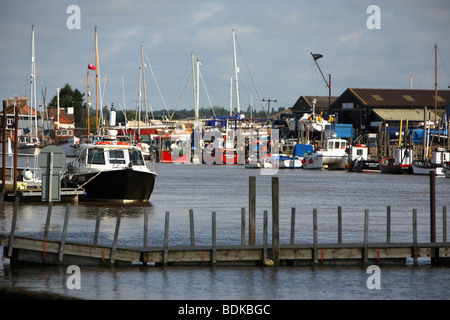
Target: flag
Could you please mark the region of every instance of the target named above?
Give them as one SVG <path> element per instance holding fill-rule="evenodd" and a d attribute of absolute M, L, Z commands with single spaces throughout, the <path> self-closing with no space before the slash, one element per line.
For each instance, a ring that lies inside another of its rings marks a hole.
<path fill-rule="evenodd" d="M 94 65 L 88 64 L 88 69 L 92 70 L 96 70 L 96 67 Z"/>
<path fill-rule="evenodd" d="M 316 60 L 317 60 L 323 57 L 323 55 L 319 54 L 312 54 L 312 55 L 315 61 Z"/>

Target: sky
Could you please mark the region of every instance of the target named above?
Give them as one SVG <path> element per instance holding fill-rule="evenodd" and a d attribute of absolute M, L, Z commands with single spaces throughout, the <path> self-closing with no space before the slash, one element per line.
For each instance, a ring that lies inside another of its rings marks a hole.
<path fill-rule="evenodd" d="M 199 105 L 202 109 L 212 106 L 230 107 L 230 91 L 231 83 L 233 96 L 232 106 L 236 112 L 237 103 L 234 73 L 232 30 L 235 30 L 240 110 L 246 111 L 250 104 L 259 111 L 267 107 L 267 100 L 274 100 L 270 106 L 275 109 L 292 107 L 301 95 L 328 96 L 328 87 L 312 57 L 310 52 L 324 55 L 317 62 L 326 78 L 331 74 L 332 96 L 338 96 L 348 88 L 377 88 L 408 89 L 412 85 L 414 89 L 434 89 L 434 45 L 438 44 L 438 90 L 448 89 L 450 82 L 450 2 L 446 0 L 421 1 L 417 0 L 324 0 L 310 1 L 288 0 L 109 0 L 89 1 L 65 0 L 7 0 L 0 3 L 0 96 L 3 100 L 16 96 L 30 95 L 31 33 L 33 24 L 35 29 L 36 92 L 38 103 L 42 103 L 45 90 L 47 103 L 66 82 L 83 93 L 87 92 L 87 64 L 95 64 L 95 50 L 94 31 L 97 26 L 101 101 L 103 106 L 135 110 L 138 98 L 142 45 L 145 59 L 145 78 L 148 100 L 147 110 L 194 109 L 191 53 L 200 61 Z M 89 71 L 91 100 L 95 100 L 94 71 Z M 375 4 L 379 11 L 370 10 Z M 141 84 L 142 101 L 144 88 Z"/>

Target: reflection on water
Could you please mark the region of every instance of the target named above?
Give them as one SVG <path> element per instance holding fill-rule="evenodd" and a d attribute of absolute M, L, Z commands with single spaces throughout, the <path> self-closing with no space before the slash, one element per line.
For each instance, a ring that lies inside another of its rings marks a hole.
<path fill-rule="evenodd" d="M 425 263 L 419 267 L 381 267 L 382 290 L 368 290 L 366 284 L 368 275 L 365 268 L 353 267 L 284 267 L 280 268 L 244 267 L 174 267 L 164 268 L 136 265 L 128 267 L 81 267 L 82 287 L 80 291 L 66 289 L 66 267 L 39 266 L 11 268 L 8 259 L 1 259 L 0 285 L 10 285 L 36 290 L 42 290 L 91 299 L 399 299 L 448 299 L 449 288 L 438 283 L 450 283 L 449 267 L 433 267 Z M 122 205 L 106 203 L 84 203 L 72 204 L 67 236 L 68 241 L 93 242 L 97 212 L 101 212 L 99 243 L 112 245 L 118 210 L 122 211 L 119 246 L 141 246 L 143 242 L 144 209 L 148 212 L 149 224 L 148 245 L 161 246 L 163 241 L 165 211 L 170 211 L 169 245 L 189 245 L 189 209 L 194 209 L 196 245 L 211 244 L 211 211 L 217 212 L 217 244 L 241 244 L 241 208 L 246 208 L 248 216 L 248 177 L 255 174 L 257 183 L 256 207 L 257 213 L 256 242 L 262 244 L 262 214 L 264 210 L 271 212 L 271 176 L 260 175 L 258 170 L 245 169 L 241 166 L 223 166 L 158 164 L 158 177 L 149 204 Z M 298 170 L 287 170 L 277 172 L 280 183 L 280 243 L 290 243 L 291 208 L 296 207 L 295 243 L 312 243 L 312 209 L 318 208 L 319 243 L 337 242 L 337 206 L 343 206 L 343 242 L 363 242 L 364 208 L 370 211 L 369 242 L 386 241 L 386 207 L 392 207 L 392 242 L 412 242 L 412 209 L 418 209 L 419 242 L 429 242 L 429 177 Z M 20 203 L 16 234 L 42 236 L 44 232 L 47 205 Z M 450 206 L 448 195 L 450 180 L 438 177 L 436 181 L 437 201 L 437 240 L 442 239 L 442 206 Z M 50 238 L 60 239 L 67 204 L 54 204 L 50 227 Z M 12 203 L 6 203 L 0 223 L 0 232 L 10 232 L 12 209 Z"/>

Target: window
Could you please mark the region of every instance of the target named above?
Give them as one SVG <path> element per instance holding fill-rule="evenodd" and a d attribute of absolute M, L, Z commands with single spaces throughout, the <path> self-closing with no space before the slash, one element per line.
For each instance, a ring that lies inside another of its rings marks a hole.
<path fill-rule="evenodd" d="M 105 163 L 104 153 L 102 149 L 90 149 L 88 152 L 88 164 L 95 164 L 104 165 Z"/>
<path fill-rule="evenodd" d="M 132 165 L 144 165 L 144 161 L 142 155 L 142 154 L 139 150 L 131 149 L 129 151 L 130 163 L 131 161 Z"/>
<path fill-rule="evenodd" d="M 380 101 L 384 101 L 384 100 L 380 95 L 376 94 L 372 94 L 372 96 L 375 100 Z"/>
<path fill-rule="evenodd" d="M 126 163 L 123 150 L 109 150 L 109 162 L 112 164 L 124 164 Z"/>

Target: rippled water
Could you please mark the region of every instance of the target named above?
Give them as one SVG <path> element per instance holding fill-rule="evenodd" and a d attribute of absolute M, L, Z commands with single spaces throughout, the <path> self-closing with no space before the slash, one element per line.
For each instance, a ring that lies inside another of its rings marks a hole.
<path fill-rule="evenodd" d="M 285 267 L 275 268 L 253 267 L 160 267 L 136 265 L 125 267 L 81 267 L 81 290 L 71 290 L 66 287 L 66 267 L 51 266 L 25 267 L 11 267 L 8 259 L 3 258 L 0 264 L 0 285 L 14 286 L 41 291 L 46 291 L 90 299 L 350 299 L 449 299 L 450 284 L 450 268 L 432 266 L 424 259 L 418 267 L 411 266 L 381 267 L 381 290 L 368 290 L 366 283 L 370 274 L 362 267 Z M 118 209 L 123 211 L 119 236 L 119 246 L 143 245 L 143 210 L 149 210 L 149 245 L 162 245 L 163 241 L 165 211 L 170 211 L 170 228 L 169 245 L 189 245 L 189 208 L 195 212 L 195 244 L 211 244 L 211 211 L 217 212 L 217 244 L 241 244 L 241 208 L 245 207 L 248 214 L 248 176 L 256 176 L 257 191 L 256 198 L 257 215 L 256 242 L 262 243 L 262 216 L 264 209 L 271 213 L 271 176 L 239 166 L 219 166 L 158 164 L 158 176 L 149 205 L 73 204 L 66 240 L 89 242 L 93 240 L 97 207 L 102 209 L 99 243 L 112 244 Z M 337 242 L 337 206 L 343 206 L 343 242 L 363 242 L 364 209 L 368 209 L 370 214 L 369 231 L 369 242 L 386 241 L 386 206 L 392 207 L 392 242 L 412 242 L 412 209 L 418 209 L 419 242 L 429 242 L 429 177 L 411 175 L 403 176 L 331 171 L 279 170 L 277 174 L 280 184 L 280 243 L 289 243 L 291 208 L 296 207 L 296 243 L 312 243 L 312 210 L 318 208 L 319 242 Z M 46 205 L 21 203 L 16 234 L 43 235 L 47 209 Z M 442 240 L 442 206 L 450 207 L 450 179 L 438 177 L 436 181 L 437 225 L 437 242 Z M 60 239 L 66 204 L 54 204 L 50 233 L 51 238 Z M 13 205 L 7 202 L 0 224 L 0 232 L 9 233 Z"/>

